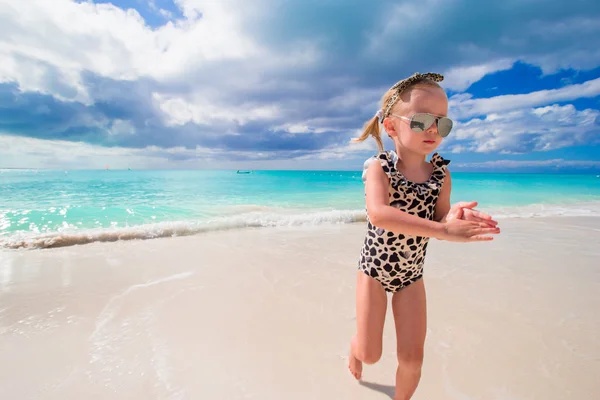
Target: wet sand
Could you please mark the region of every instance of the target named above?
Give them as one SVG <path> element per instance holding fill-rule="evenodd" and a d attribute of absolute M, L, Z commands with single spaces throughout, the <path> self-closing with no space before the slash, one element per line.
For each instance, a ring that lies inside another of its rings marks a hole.
<path fill-rule="evenodd" d="M 354 287 L 357 260 L 365 229 L 364 223 L 331 226 L 234 230 L 177 238 L 92 244 L 45 250 L 0 251 L 0 398 L 5 399 L 332 399 L 384 399 L 392 397 L 395 371 L 395 336 L 390 309 L 386 322 L 383 357 L 377 365 L 365 367 L 361 384 L 355 381 L 346 369 L 348 344 L 354 330 Z M 429 320 L 422 380 L 413 399 L 538 399 L 600 399 L 600 218 L 565 218 L 501 219 L 502 235 L 490 243 L 461 244 L 431 241 L 425 268 Z"/>

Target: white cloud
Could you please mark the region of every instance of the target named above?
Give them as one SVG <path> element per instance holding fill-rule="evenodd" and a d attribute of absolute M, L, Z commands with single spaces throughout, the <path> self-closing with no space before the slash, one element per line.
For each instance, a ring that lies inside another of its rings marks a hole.
<path fill-rule="evenodd" d="M 488 98 L 482 98 L 474 99 L 466 94 L 459 94 L 451 97 L 449 104 L 450 112 L 454 118 L 460 119 L 487 114 L 498 113 L 550 104 L 557 102 L 563 102 L 572 101 L 581 98 L 588 98 L 595 97 L 600 95 L 600 77 L 580 84 L 569 85 L 558 89 L 536 91 L 527 94 L 509 95 L 504 95 Z"/>
<path fill-rule="evenodd" d="M 177 79 L 181 75 L 195 70 L 204 65 L 226 60 L 264 59 L 266 65 L 273 56 L 243 30 L 242 11 L 247 11 L 250 7 L 241 7 L 242 1 L 178 1 L 188 18 L 153 29 L 146 25 L 142 17 L 133 9 L 123 10 L 111 4 L 77 3 L 70 0 L 39 0 L 17 1 L 0 0 L 0 56 L 3 60 L 0 70 L 0 82 L 17 82 L 22 90 L 57 95 L 53 82 L 57 79 L 49 79 L 48 73 L 59 73 L 59 80 L 77 93 L 70 96 L 58 94 L 58 98 L 89 102 L 81 81 L 81 73 L 87 70 L 104 77 L 129 80 L 141 77 L 149 77 L 160 80 Z M 310 62 L 315 55 L 307 48 L 292 52 L 293 61 Z"/>
<path fill-rule="evenodd" d="M 540 66 L 545 74 L 550 74 L 556 72 L 560 69 L 589 69 L 597 67 L 600 63 L 600 49 L 596 46 L 588 46 L 590 38 L 594 43 L 600 35 L 600 18 L 590 10 L 590 15 L 585 15 L 585 8 L 582 8 L 584 15 L 567 17 L 557 21 L 544 21 L 537 18 L 530 20 L 519 35 L 522 44 L 538 40 L 544 49 L 548 44 L 556 43 L 554 50 L 543 53 L 538 53 L 532 48 L 529 56 L 523 57 L 524 61 Z"/>
<path fill-rule="evenodd" d="M 200 147 L 190 148 L 179 147 L 161 148 L 153 145 L 142 148 L 108 147 L 79 142 L 56 140 L 46 140 L 5 135 L 0 132 L 0 152 L 1 168 L 90 169 L 103 169 L 107 166 L 111 169 L 274 169 L 359 169 L 366 158 L 373 154 L 375 147 L 373 143 L 350 144 L 323 149 L 310 153 L 297 151 L 267 152 L 219 150 Z"/>
<path fill-rule="evenodd" d="M 290 123 L 281 125 L 271 128 L 274 130 L 281 131 L 285 131 L 289 133 L 295 134 L 310 133 L 323 133 L 329 131 L 335 131 L 336 129 L 315 128 L 303 123 Z"/>
<path fill-rule="evenodd" d="M 482 169 L 483 168 L 491 168 L 514 169 L 532 167 L 537 167 L 568 168 L 572 167 L 579 168 L 600 168 L 600 161 L 578 160 L 567 160 L 560 158 L 559 159 L 541 160 L 499 160 L 476 163 L 467 163 L 457 164 L 457 167 Z"/>
<path fill-rule="evenodd" d="M 591 145 L 600 143 L 600 111 L 589 109 L 578 111 L 572 104 L 562 106 L 554 105 L 536 108 L 527 108 L 505 112 L 488 114 L 485 118 L 475 118 L 463 123 L 457 123 L 455 129 L 449 138 L 444 142 L 444 146 L 452 152 L 459 153 L 470 151 L 475 152 L 492 152 L 521 153 L 533 151 L 547 151 L 577 145 Z"/>
<path fill-rule="evenodd" d="M 16 82 L 21 90 L 47 93 L 58 99 L 92 104 L 96 101 L 126 109 L 118 100 L 126 98 L 130 109 L 116 117 L 90 106 L 82 115 L 66 122 L 76 129 L 95 128 L 113 144 L 123 143 L 141 145 L 160 142 L 161 121 L 168 125 L 171 137 L 163 143 L 194 144 L 209 134 L 241 134 L 240 125 L 248 125 L 249 136 L 257 131 L 262 149 L 275 129 L 298 135 L 333 132 L 338 138 L 363 124 L 357 119 L 373 115 L 390 76 L 426 66 L 442 70 L 446 77 L 442 85 L 459 92 L 488 74 L 509 68 L 517 60 L 535 63 L 547 72 L 561 67 L 590 68 L 600 65 L 600 52 L 596 45 L 600 21 L 592 12 L 570 7 L 565 17 L 556 13 L 557 1 L 540 9 L 534 0 L 523 0 L 510 7 L 495 2 L 425 0 L 361 5 L 333 2 L 335 6 L 300 2 L 277 2 L 273 0 L 175 0 L 185 18 L 170 21 L 157 28 L 150 28 L 135 10 L 124 10 L 112 5 L 68 0 L 0 0 L 0 82 Z M 558 148 L 594 140 L 596 110 L 579 111 L 551 104 L 600 95 L 600 78 L 580 84 L 526 94 L 474 99 L 465 93 L 451 97 L 451 116 L 463 120 L 445 145 L 457 152 L 512 152 Z M 358 154 L 361 145 L 338 143 L 338 147 L 314 150 L 313 156 L 287 153 L 291 158 L 324 158 Z M 314 21 L 339 11 L 349 11 L 320 28 Z M 118 83 L 103 91 L 99 86 L 112 80 L 138 81 L 139 85 Z M 352 12 L 368 6 L 372 12 L 353 20 Z M 161 155 L 146 153 L 127 153 L 134 157 L 150 157 L 148 163 Z M 173 18 L 151 0 L 152 11 Z M 173 150 L 178 157 L 196 157 L 185 150 Z M 495 15 L 483 24 L 476 15 Z M 41 115 L 51 110 L 41 105 L 36 111 Z M 188 123 L 204 125 L 194 133 Z M 205 140 L 219 148 L 226 142 Z M 121 87 L 132 88 L 131 93 L 119 93 Z M 55 129 L 59 133 L 71 126 L 60 126 Z"/>
<path fill-rule="evenodd" d="M 152 149 L 132 149 L 116 147 L 107 147 L 78 142 L 55 140 L 48 140 L 2 135 L 0 133 L 0 157 L 3 167 L 24 168 L 73 169 L 101 169 L 108 165 L 112 168 L 119 169 L 131 167 L 146 168 L 164 168 L 169 166 L 168 159 L 160 153 L 158 148 Z"/>
<path fill-rule="evenodd" d="M 513 60 L 505 59 L 503 60 L 498 60 L 493 62 L 476 65 L 451 67 L 448 71 L 444 72 L 444 80 L 442 84 L 445 88 L 457 91 L 464 91 L 472 84 L 478 81 L 486 75 L 490 73 L 506 70 L 511 68 L 513 64 Z"/>
<path fill-rule="evenodd" d="M 160 9 L 159 12 L 159 14 L 163 16 L 165 18 L 169 19 L 173 19 L 174 16 L 173 15 L 170 11 L 164 9 Z"/>
<path fill-rule="evenodd" d="M 371 57 L 381 57 L 380 63 L 393 62 L 411 66 L 411 71 L 438 72 L 444 71 L 448 77 L 446 84 L 453 90 L 463 90 L 485 74 L 504 70 L 517 61 L 539 66 L 544 74 L 550 74 L 562 69 L 588 70 L 600 66 L 600 49 L 597 45 L 597 39 L 600 35 L 600 18 L 596 5 L 592 2 L 575 7 L 569 2 L 559 0 L 542 6 L 538 0 L 524 0 L 507 4 L 503 2 L 488 2 L 477 0 L 419 0 L 397 2 L 375 10 L 382 23 L 369 27 L 366 34 L 368 41 L 364 54 Z"/>
<path fill-rule="evenodd" d="M 158 14 L 169 20 L 174 18 L 173 13 L 167 10 L 161 8 L 156 5 L 156 0 L 149 0 L 148 4 L 151 10 Z"/>
<path fill-rule="evenodd" d="M 109 135 L 132 135 L 136 133 L 136 129 L 135 128 L 130 121 L 118 119 L 113 120 L 109 129 L 108 130 Z"/>
<path fill-rule="evenodd" d="M 54 140 L 46 140 L 0 135 L 0 157 L 3 161 L 3 167 L 60 169 L 128 169 L 307 169 L 360 170 L 365 160 L 376 153 L 375 142 L 371 139 L 362 143 L 347 143 L 341 146 L 334 146 L 307 154 L 291 152 L 276 157 L 271 153 L 219 151 L 198 147 L 191 149 L 176 147 L 166 149 L 152 146 L 140 149 L 117 147 L 106 147 L 77 142 Z M 547 160 L 500 160 L 475 163 L 455 163 L 455 167 L 471 169 L 499 168 L 504 169 L 515 169 L 527 167 L 552 168 L 600 168 L 600 161 L 566 160 L 560 158 Z M 386 148 L 392 144 L 387 142 Z"/>
<path fill-rule="evenodd" d="M 216 105 L 206 99 L 198 98 L 194 102 L 189 102 L 179 97 L 169 97 L 154 92 L 153 98 L 165 115 L 167 125 L 183 125 L 189 122 L 193 122 L 197 124 L 204 124 L 228 122 L 233 122 L 243 125 L 251 121 L 258 120 L 271 120 L 279 116 L 280 112 L 276 105 L 252 105 L 242 104 L 233 109 L 229 107 Z"/>
<path fill-rule="evenodd" d="M 68 0 L 0 0 L 0 56 L 3 60 L 0 70 L 0 82 L 18 81 L 20 89 L 52 94 L 62 99 L 91 102 L 82 83 L 81 72 L 86 71 L 115 79 L 133 79 L 148 77 L 161 81 L 184 81 L 193 88 L 199 80 L 204 84 L 208 78 L 203 73 L 212 74 L 215 79 L 232 80 L 240 87 L 265 83 L 264 72 L 313 65 L 331 54 L 326 41 L 321 38 L 308 39 L 310 30 L 298 36 L 283 52 L 270 49 L 257 33 L 268 18 L 278 18 L 273 0 L 244 1 L 240 0 L 175 0 L 185 17 L 152 30 L 134 9 L 124 10 L 110 4 L 98 4 Z M 354 44 L 359 52 L 366 48 L 366 54 L 379 56 L 382 52 L 405 51 L 400 58 L 418 66 L 416 55 L 428 65 L 440 65 L 450 61 L 445 84 L 451 89 L 462 90 L 486 74 L 507 68 L 517 59 L 543 64 L 546 69 L 579 66 L 572 61 L 587 56 L 586 66 L 591 67 L 600 64 L 600 51 L 586 46 L 587 40 L 572 41 L 568 38 L 597 36 L 600 32 L 600 20 L 593 16 L 575 17 L 559 23 L 545 19 L 543 14 L 529 21 L 526 15 L 502 15 L 507 11 L 490 5 L 489 13 L 497 12 L 501 18 L 493 27 L 500 32 L 497 36 L 481 35 L 465 40 L 452 25 L 452 21 L 466 18 L 462 6 L 479 12 L 480 3 L 459 4 L 455 1 L 428 0 L 403 2 L 392 7 L 375 8 L 372 12 L 381 14 L 385 22 L 374 24 L 367 23 L 357 29 L 364 30 L 367 43 Z M 235 63 L 237 74 L 226 68 L 227 76 L 220 75 L 217 65 L 225 61 Z M 495 55 L 486 50 L 502 43 L 510 43 L 506 51 Z M 438 58 L 444 48 L 457 58 L 450 60 Z M 544 38 L 546 47 L 533 46 L 540 37 Z M 231 82 L 219 82 L 221 87 L 232 88 Z M 62 92 L 55 87 L 56 80 L 64 86 Z M 153 1 L 149 6 L 156 11 L 162 12 Z M 517 33 L 512 28 L 512 23 L 520 25 Z"/>
<path fill-rule="evenodd" d="M 369 35 L 369 44 L 367 50 L 368 54 L 376 55 L 389 50 L 389 44 L 391 39 L 402 38 L 406 39 L 413 37 L 414 33 L 426 29 L 430 21 L 439 13 L 441 8 L 446 8 L 443 0 L 423 0 L 419 1 L 409 1 L 399 2 L 384 9 L 377 10 L 382 18 L 383 24 L 377 26 Z M 454 1 L 448 1 L 445 3 L 451 3 Z"/>

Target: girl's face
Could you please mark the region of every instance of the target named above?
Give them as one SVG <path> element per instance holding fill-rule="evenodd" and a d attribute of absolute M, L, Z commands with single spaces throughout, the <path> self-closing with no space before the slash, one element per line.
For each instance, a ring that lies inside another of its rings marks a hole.
<path fill-rule="evenodd" d="M 414 153 L 425 156 L 431 153 L 440 145 L 442 138 L 438 133 L 437 123 L 434 123 L 424 131 L 420 132 L 414 132 L 411 128 L 409 119 L 416 113 L 428 113 L 437 116 L 447 116 L 448 108 L 448 100 L 444 90 L 438 87 L 426 86 L 418 86 L 411 89 L 409 92 L 402 95 L 403 102 L 397 103 L 390 113 L 399 116 L 406 117 L 407 119 L 401 118 L 391 115 L 384 120 L 384 127 L 397 145 Z"/>

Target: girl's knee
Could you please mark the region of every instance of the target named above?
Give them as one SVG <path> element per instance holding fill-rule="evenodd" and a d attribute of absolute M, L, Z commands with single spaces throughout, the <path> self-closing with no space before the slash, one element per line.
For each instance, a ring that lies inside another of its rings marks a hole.
<path fill-rule="evenodd" d="M 382 353 L 382 349 L 366 345 L 368 346 L 359 346 L 356 356 L 359 360 L 366 364 L 374 364 L 380 360 Z"/>
<path fill-rule="evenodd" d="M 380 360 L 381 356 L 381 352 L 377 353 L 378 352 L 366 352 L 362 355 L 362 359 L 359 357 L 363 363 L 368 364 L 374 364 L 378 362 Z"/>
<path fill-rule="evenodd" d="M 414 349 L 408 349 L 402 350 L 397 352 L 398 363 L 406 367 L 420 372 L 423 362 L 424 356 L 424 352 L 422 348 L 416 348 Z"/>

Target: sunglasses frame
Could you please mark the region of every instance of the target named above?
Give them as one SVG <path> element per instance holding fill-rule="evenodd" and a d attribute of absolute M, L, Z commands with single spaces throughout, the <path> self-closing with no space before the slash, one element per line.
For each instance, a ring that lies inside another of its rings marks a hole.
<path fill-rule="evenodd" d="M 413 114 L 410 118 L 408 117 L 396 115 L 391 113 L 390 115 L 410 122 L 409 127 L 413 122 L 415 116 L 422 115 L 427 115 L 433 117 L 432 123 L 427 127 L 423 129 L 423 131 L 415 131 L 411 126 L 411 130 L 414 132 L 419 133 L 424 131 L 428 129 L 435 123 L 438 128 L 437 130 L 438 134 L 442 137 L 447 137 L 452 130 L 453 126 L 453 121 L 449 118 L 445 116 L 436 115 L 429 113 L 417 113 Z M 450 130 L 444 135 L 442 135 L 439 130 L 439 121 L 443 119 L 447 120 L 451 122 Z M 418 120 L 417 122 L 421 123 Z"/>

